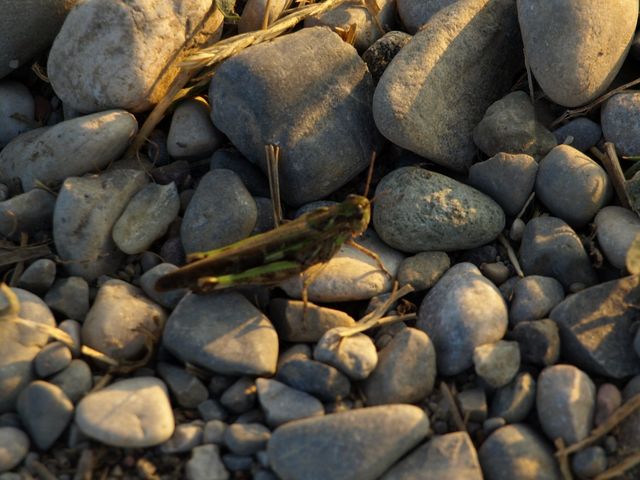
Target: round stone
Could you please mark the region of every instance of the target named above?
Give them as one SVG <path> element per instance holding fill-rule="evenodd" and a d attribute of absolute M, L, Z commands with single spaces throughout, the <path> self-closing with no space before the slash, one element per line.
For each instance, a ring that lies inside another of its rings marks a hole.
<path fill-rule="evenodd" d="M 637 214 L 630 210 L 619 206 L 608 206 L 601 209 L 598 213 L 595 218 L 596 231 L 598 242 L 607 260 L 615 267 L 619 269 L 625 269 L 625 264 L 626 256 L 632 242 L 640 232 L 640 218 Z"/>
<path fill-rule="evenodd" d="M 640 134 L 640 93 L 634 92 L 622 92 L 611 97 L 604 105 L 601 111 L 601 121 L 603 134 L 606 140 L 615 144 L 616 150 L 621 154 L 625 156 L 636 156 L 640 155 L 640 141 L 638 138 Z"/>
<path fill-rule="evenodd" d="M 24 458 L 28 453 L 30 444 L 28 436 L 20 429 L 8 426 L 0 427 L 0 473 L 8 471 L 17 466 Z"/>

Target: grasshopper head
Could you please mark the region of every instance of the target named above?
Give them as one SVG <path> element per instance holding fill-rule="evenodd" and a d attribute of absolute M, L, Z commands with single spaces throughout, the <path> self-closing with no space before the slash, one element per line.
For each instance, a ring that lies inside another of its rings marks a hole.
<path fill-rule="evenodd" d="M 371 209 L 369 200 L 366 197 L 352 194 L 347 197 L 341 204 L 341 213 L 345 218 L 349 224 L 354 235 L 360 235 L 366 230 L 370 220 L 371 214 Z"/>

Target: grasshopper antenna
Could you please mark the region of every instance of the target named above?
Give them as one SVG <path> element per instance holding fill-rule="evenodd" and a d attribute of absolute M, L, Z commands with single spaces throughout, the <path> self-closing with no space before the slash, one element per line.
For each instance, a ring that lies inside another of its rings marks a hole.
<path fill-rule="evenodd" d="M 278 172 L 280 156 L 280 147 L 275 144 L 267 144 L 265 147 L 267 163 L 267 171 L 274 218 L 275 228 L 278 228 L 283 222 L 282 206 L 281 202 L 280 193 L 279 176 Z"/>
<path fill-rule="evenodd" d="M 368 196 L 372 180 L 374 168 L 376 157 L 377 154 L 375 150 L 372 153 L 370 162 L 368 170 L 366 182 L 364 191 L 363 196 L 368 198 Z"/>

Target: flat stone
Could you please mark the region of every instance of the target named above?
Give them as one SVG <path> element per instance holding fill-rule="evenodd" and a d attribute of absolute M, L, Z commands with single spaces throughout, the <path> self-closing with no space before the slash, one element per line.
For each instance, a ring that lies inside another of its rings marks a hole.
<path fill-rule="evenodd" d="M 324 408 L 321 402 L 313 396 L 290 387 L 276 380 L 261 378 L 257 378 L 256 384 L 259 402 L 265 414 L 268 425 L 274 428 L 291 421 L 309 417 L 324 415 Z"/>
<path fill-rule="evenodd" d="M 599 245 L 607 260 L 615 267 L 621 270 L 625 268 L 625 260 L 631 244 L 637 235 L 640 234 L 640 218 L 637 214 L 630 210 L 619 206 L 608 206 L 601 209 L 596 216 L 594 222 L 596 226 L 596 232 Z"/>
<path fill-rule="evenodd" d="M 163 346 L 182 361 L 191 363 L 218 373 L 232 375 L 274 375 L 278 353 L 278 338 L 275 330 L 268 319 L 239 293 L 221 293 L 202 296 L 188 293 L 173 311 L 166 324 L 163 336 Z"/>
<path fill-rule="evenodd" d="M 584 478 L 593 478 L 605 471 L 608 465 L 608 461 L 606 451 L 601 446 L 591 446 L 577 452 L 571 460 L 572 471 L 577 475 Z"/>
<path fill-rule="evenodd" d="M 78 176 L 104 168 L 122 155 L 130 140 L 137 132 L 137 121 L 133 115 L 123 110 L 108 110 L 61 122 L 51 127 L 45 127 L 30 131 L 15 138 L 0 152 L 0 181 L 5 182 L 14 177 L 19 178 L 25 191 L 35 188 L 38 182 L 56 186 L 70 176 Z"/>
<path fill-rule="evenodd" d="M 318 342 L 315 347 L 313 353 L 314 359 L 332 366 L 336 368 L 353 380 L 362 380 L 368 377 L 372 373 L 378 362 L 378 356 L 375 345 L 370 337 L 362 333 L 358 333 L 343 337 L 339 334 L 345 327 L 336 327 L 326 332 Z"/>
<path fill-rule="evenodd" d="M 527 224 L 523 236 L 519 254 L 521 265 L 525 275 L 538 275 L 556 278 L 566 290 L 572 285 L 578 283 L 588 286 L 593 285 L 597 282 L 597 278 L 587 254 L 579 238 L 573 229 L 562 220 L 555 217 L 538 217 L 531 219 Z"/>
<path fill-rule="evenodd" d="M 477 151 L 473 141 L 473 131 L 489 105 L 509 91 L 514 76 L 520 69 L 523 61 L 515 4 L 509 0 L 463 0 L 439 11 L 430 20 L 396 56 L 378 83 L 373 100 L 373 112 L 376 124 L 381 133 L 395 144 L 439 164 L 457 171 L 467 171 Z"/>
<path fill-rule="evenodd" d="M 167 318 L 164 310 L 146 297 L 141 290 L 121 280 L 112 279 L 104 283 L 100 288 L 92 306 L 85 319 L 82 329 L 82 335 L 83 343 L 118 360 L 133 360 L 145 353 L 145 335 L 137 329 L 142 328 L 147 330 L 153 335 L 161 332 Z"/>
<path fill-rule="evenodd" d="M 195 408 L 209 397 L 209 393 L 204 384 L 195 376 L 183 369 L 164 362 L 158 362 L 157 371 L 160 376 L 166 383 L 169 389 L 179 405 L 184 408 Z"/>
<path fill-rule="evenodd" d="M 189 51 L 196 45 L 206 46 L 216 42 L 221 37 L 223 18 L 222 12 L 214 12 L 207 20 L 201 31 L 194 35 L 194 31 L 206 15 L 211 5 L 204 0 L 192 0 L 178 8 L 170 4 L 158 4 L 152 0 L 136 0 L 126 3 L 93 1 L 81 2 L 69 15 L 57 36 L 49 53 L 47 68 L 47 74 L 57 95 L 66 104 L 81 112 L 92 112 L 116 107 L 138 112 L 147 110 L 165 96 L 172 82 L 179 72 L 182 56 L 181 49 Z M 110 28 L 99 28 L 108 24 Z"/>
<path fill-rule="evenodd" d="M 220 420 L 210 420 L 205 423 L 203 434 L 202 442 L 206 444 L 210 443 L 219 445 L 223 443 L 224 432 L 228 426 L 228 425 Z"/>
<path fill-rule="evenodd" d="M 241 377 L 227 389 L 224 392 L 220 397 L 221 404 L 230 411 L 238 414 L 247 412 L 254 408 L 256 402 L 257 392 L 257 388 L 254 380 L 250 377 Z"/>
<path fill-rule="evenodd" d="M 20 429 L 8 426 L 0 427 L 0 472 L 5 472 L 12 469 L 21 463 L 29 451 L 30 444 L 29 437 Z"/>
<path fill-rule="evenodd" d="M 506 331 L 508 322 L 506 305 L 498 289 L 470 263 L 459 263 L 450 268 L 424 298 L 418 312 L 418 320 L 416 326 L 427 333 L 435 346 L 438 371 L 441 375 L 454 375 L 465 370 L 473 365 L 473 352 L 475 347 L 502 339 Z"/>
<path fill-rule="evenodd" d="M 394 248 L 407 252 L 463 250 L 481 246 L 495 239 L 505 226 L 505 215 L 499 205 L 483 193 L 444 175 L 414 167 L 404 167 L 393 171 L 382 179 L 375 190 L 376 202 L 373 213 L 373 223 L 382 240 Z"/>
<path fill-rule="evenodd" d="M 201 179 L 194 195 L 185 212 L 181 226 L 181 240 L 187 253 L 206 251 L 224 246 L 246 238 L 252 231 L 256 223 L 257 217 L 257 210 L 255 202 L 236 174 L 229 170 L 217 169 L 209 172 Z"/>
<path fill-rule="evenodd" d="M 413 35 L 425 24 L 429 21 L 432 16 L 444 8 L 456 2 L 458 0 L 431 0 L 427 2 L 417 2 L 410 0 L 397 0 L 397 8 L 399 17 L 407 32 Z"/>
<path fill-rule="evenodd" d="M 418 403 L 426 398 L 433 389 L 437 372 L 435 348 L 430 338 L 423 331 L 413 328 L 406 328 L 399 331 L 387 345 L 379 352 L 377 366 L 361 386 L 367 405 L 375 405 L 399 403 Z"/>
<path fill-rule="evenodd" d="M 187 480 L 228 480 L 229 474 L 221 460 L 219 447 L 216 445 L 203 445 L 193 448 L 191 458 L 186 462 L 185 472 Z"/>
<path fill-rule="evenodd" d="M 313 27 L 304 29 L 243 51 L 223 63 L 212 80 L 209 93 L 213 122 L 249 160 L 258 165 L 266 173 L 265 144 L 274 143 L 281 146 L 279 167 L 281 194 L 285 203 L 296 206 L 324 197 L 349 181 L 368 166 L 373 151 L 378 149 L 380 139 L 374 125 L 371 109 L 373 82 L 365 64 L 354 49 L 326 27 Z M 281 85 L 287 85 L 286 92 Z"/>
<path fill-rule="evenodd" d="M 478 451 L 479 460 L 486 480 L 508 480 L 529 478 L 539 480 L 558 480 L 562 478 L 550 446 L 535 431 L 525 424 L 514 424 L 505 426 L 494 431 L 484 442 Z"/>
<path fill-rule="evenodd" d="M 560 355 L 560 336 L 558 327 L 555 321 L 547 318 L 545 319 L 530 321 L 523 321 L 517 324 L 511 333 L 511 338 L 519 343 L 521 356 L 523 362 L 541 366 L 547 366 L 555 364 L 558 360 Z"/>
<path fill-rule="evenodd" d="M 380 480 L 408 480 L 420 478 L 426 480 L 463 478 L 467 480 L 483 480 L 483 476 L 476 450 L 467 432 L 455 432 L 447 434 L 434 436 L 431 440 L 417 448 L 396 464 L 382 476 Z"/>
<path fill-rule="evenodd" d="M 267 450 L 272 468 L 279 477 L 290 479 L 318 480 L 344 478 L 357 478 L 361 480 L 376 479 L 400 458 L 424 439 L 429 429 L 429 420 L 422 410 L 412 405 L 387 405 L 383 406 L 366 408 L 290 422 L 276 429 L 271 436 Z M 290 455 L 294 448 L 298 451 L 304 451 L 306 455 Z"/>
<path fill-rule="evenodd" d="M 536 397 L 536 408 L 542 429 L 550 440 L 555 441 L 556 438 L 562 438 L 567 446 L 585 439 L 592 429 L 595 404 L 596 391 L 593 383 L 586 373 L 571 365 L 555 365 L 546 368 L 541 372 L 538 378 Z"/>
<path fill-rule="evenodd" d="M 492 387 L 497 388 L 501 387 L 509 383 L 516 375 L 520 367 L 520 353 L 519 346 L 517 342 L 503 340 L 493 343 L 489 343 L 477 346 L 473 352 L 473 359 L 475 372 L 488 384 Z"/>
<path fill-rule="evenodd" d="M 170 225 L 175 219 L 179 213 L 180 203 L 178 192 L 174 182 L 167 185 L 151 184 L 146 186 L 133 196 L 113 227 L 112 233 L 113 239 L 118 248 L 127 254 L 139 254 L 146 250 L 157 240 L 165 234 Z"/>
<path fill-rule="evenodd" d="M 538 320 L 546 317 L 552 309 L 564 299 L 564 290 L 561 284 L 554 278 L 535 275 L 531 275 L 520 279 L 515 283 L 509 312 L 510 323 L 515 326 L 521 322 L 528 321 Z"/>
<path fill-rule="evenodd" d="M 275 378 L 291 387 L 305 392 L 315 396 L 326 402 L 335 401 L 346 397 L 350 394 L 351 386 L 349 379 L 335 368 L 331 366 L 317 361 L 304 358 L 294 358 L 280 365 Z"/>
<path fill-rule="evenodd" d="M 32 128 L 30 122 L 35 123 L 34 113 L 35 109 L 33 96 L 27 87 L 21 83 L 10 80 L 0 81 L 0 149 L 16 137 Z M 4 66 L 0 62 L 0 73 Z"/>
<path fill-rule="evenodd" d="M 61 314 L 65 317 L 79 321 L 84 321 L 86 315 L 89 310 L 89 286 L 87 282 L 84 278 L 75 276 L 57 279 L 44 297 L 45 302 L 54 311 Z"/>
<path fill-rule="evenodd" d="M 613 195 L 612 185 L 605 170 L 584 154 L 569 145 L 559 145 L 541 160 L 538 170 L 535 189 L 537 197 L 549 210 L 551 214 L 564 220 L 569 224 L 575 227 L 581 227 L 590 222 L 598 211 L 609 202 Z"/>
<path fill-rule="evenodd" d="M 411 285 L 415 291 L 430 289 L 449 268 L 451 263 L 448 255 L 444 252 L 436 252 L 421 252 L 413 256 L 405 258 L 398 269 L 397 278 L 400 287 L 407 285 Z"/>
<path fill-rule="evenodd" d="M 469 171 L 469 184 L 489 196 L 497 202 L 508 216 L 516 216 L 524 206 L 534 187 L 538 165 L 532 156 L 525 154 L 512 154 L 500 152 L 487 160 L 473 164 Z"/>
<path fill-rule="evenodd" d="M 599 124 L 585 117 L 579 117 L 565 124 L 553 131 L 559 144 L 564 143 L 568 137 L 572 137 L 572 141 L 568 144 L 582 152 L 587 152 L 591 147 L 595 146 L 602 137 L 602 129 Z"/>
<path fill-rule="evenodd" d="M 633 348 L 632 324 L 636 318 L 634 310 L 628 307 L 640 301 L 640 277 L 631 276 L 607 282 L 588 288 L 568 297 L 551 311 L 550 318 L 556 322 L 559 328 L 561 340 L 562 356 L 575 365 L 589 372 L 613 378 L 622 378 L 640 373 L 640 364 Z"/>
<path fill-rule="evenodd" d="M 60 388 L 48 382 L 38 380 L 29 384 L 20 394 L 17 401 L 17 410 L 22 423 L 26 428 L 32 440 L 39 449 L 48 450 L 62 434 L 71 420 L 74 408 L 72 403 Z"/>
<path fill-rule="evenodd" d="M 93 385 L 93 378 L 91 370 L 89 366 L 85 361 L 78 359 L 73 359 L 70 364 L 66 368 L 48 380 L 49 382 L 57 386 L 62 390 L 72 403 L 76 404 L 80 400 L 90 391 Z"/>
<path fill-rule="evenodd" d="M 171 122 L 167 138 L 167 149 L 172 158 L 185 158 L 189 159 L 209 156 L 224 142 L 224 135 L 213 126 L 210 117 L 210 107 L 202 97 L 188 99 L 178 105 L 171 116 Z"/>
<path fill-rule="evenodd" d="M 224 439 L 225 445 L 234 453 L 241 455 L 251 455 L 265 448 L 270 437 L 271 433 L 268 428 L 263 425 L 255 423 L 245 424 L 233 423 L 225 430 Z"/>
<path fill-rule="evenodd" d="M 52 260 L 44 258 L 36 260 L 27 267 L 22 274 L 18 282 L 18 287 L 25 289 L 38 295 L 42 295 L 50 288 L 54 281 L 56 276 L 56 263 Z M 43 190 L 36 189 L 32 192 L 42 191 Z"/>
<path fill-rule="evenodd" d="M 46 345 L 37 355 L 34 360 L 34 366 L 36 374 L 40 378 L 46 378 L 66 368 L 72 362 L 72 356 L 71 352 L 67 346 L 61 342 L 55 341 Z"/>
<path fill-rule="evenodd" d="M 536 394 L 536 380 L 528 373 L 524 372 L 518 374 L 513 381 L 497 390 L 491 402 L 490 411 L 492 417 L 499 417 L 503 419 L 508 423 L 516 423 L 523 422 L 529 414 L 535 404 Z"/>
<path fill-rule="evenodd" d="M 546 95 L 554 102 L 564 107 L 577 107 L 587 103 L 604 93 L 620 69 L 626 56 L 633 38 L 638 15 L 638 4 L 633 0 L 625 0 L 617 3 L 604 11 L 597 0 L 555 0 L 543 2 L 532 0 L 518 0 L 518 17 L 527 59 L 533 75 Z"/>
<path fill-rule="evenodd" d="M 158 445 L 168 440 L 174 432 L 174 419 L 165 384 L 161 380 L 151 377 L 137 377 L 119 381 L 84 397 L 76 409 L 75 422 L 83 433 L 91 438 L 108 445 L 126 448 L 142 448 Z"/>
<path fill-rule="evenodd" d="M 53 231 L 56 248 L 59 255 L 63 260 L 67 260 L 65 267 L 70 274 L 80 276 L 89 281 L 93 280 L 103 274 L 113 273 L 119 268 L 123 255 L 117 248 L 111 236 L 113 226 L 125 208 L 130 198 L 148 182 L 144 172 L 124 169 L 79 178 L 73 177 L 66 179 L 57 197 L 53 220 Z"/>

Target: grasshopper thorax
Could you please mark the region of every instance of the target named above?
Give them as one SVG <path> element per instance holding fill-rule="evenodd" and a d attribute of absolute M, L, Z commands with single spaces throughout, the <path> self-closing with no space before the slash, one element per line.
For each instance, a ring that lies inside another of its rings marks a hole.
<path fill-rule="evenodd" d="M 371 215 L 371 209 L 370 202 L 366 197 L 358 195 L 351 194 L 339 205 L 340 211 L 339 215 L 343 216 L 350 226 L 353 235 L 360 235 L 367 229 Z"/>

